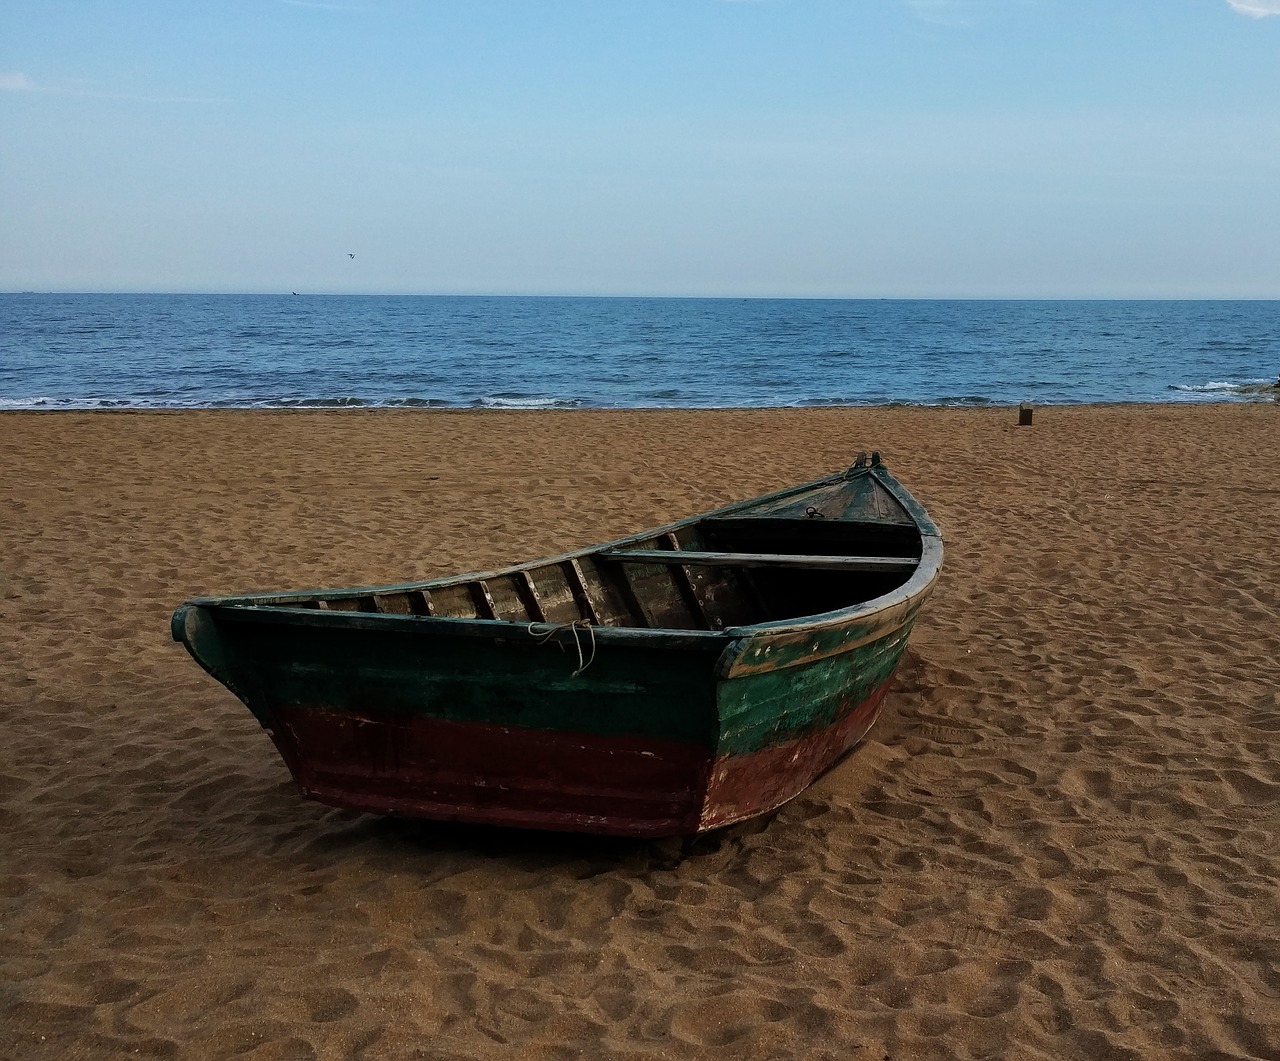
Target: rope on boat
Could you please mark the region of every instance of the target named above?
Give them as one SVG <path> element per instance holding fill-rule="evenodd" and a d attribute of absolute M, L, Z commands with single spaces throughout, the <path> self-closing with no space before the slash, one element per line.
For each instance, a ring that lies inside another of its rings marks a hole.
<path fill-rule="evenodd" d="M 567 630 L 572 631 L 575 645 L 578 655 L 579 667 L 570 674 L 574 677 L 581 675 L 594 660 L 596 652 L 596 642 L 592 625 L 589 620 L 581 619 L 569 623 L 547 624 L 546 633 L 539 637 L 539 632 L 534 628 L 542 624 L 532 622 L 528 624 L 527 629 L 530 635 L 538 638 L 538 644 L 545 644 L 558 633 Z M 580 630 L 586 630 L 589 636 L 590 652 L 585 658 L 580 636 Z M 563 643 L 558 643 L 563 651 Z"/>

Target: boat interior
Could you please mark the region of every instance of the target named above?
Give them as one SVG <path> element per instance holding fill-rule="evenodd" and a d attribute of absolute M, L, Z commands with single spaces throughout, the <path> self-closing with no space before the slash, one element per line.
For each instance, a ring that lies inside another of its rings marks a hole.
<path fill-rule="evenodd" d="M 516 566 L 482 576 L 460 576 L 406 586 L 251 599 L 236 602 L 335 611 L 505 620 L 527 624 L 580 624 L 677 630 L 711 630 L 801 617 L 858 605 L 902 586 L 918 567 L 922 551 L 921 533 L 911 520 L 819 520 L 812 509 L 807 515 L 713 515 L 661 532 L 564 558 Z"/>

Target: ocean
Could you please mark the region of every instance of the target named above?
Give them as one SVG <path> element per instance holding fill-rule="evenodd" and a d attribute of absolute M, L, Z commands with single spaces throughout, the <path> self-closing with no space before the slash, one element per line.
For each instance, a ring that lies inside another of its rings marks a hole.
<path fill-rule="evenodd" d="M 1000 301 L 265 295 L 2 294 L 0 298 L 0 409 L 283 408 L 327 407 L 690 408 L 883 405 L 972 405 L 1275 400 L 1280 360 L 1280 301 Z"/>

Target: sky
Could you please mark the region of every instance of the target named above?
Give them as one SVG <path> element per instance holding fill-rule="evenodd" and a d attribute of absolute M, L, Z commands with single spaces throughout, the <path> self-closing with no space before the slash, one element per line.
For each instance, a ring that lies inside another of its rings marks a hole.
<path fill-rule="evenodd" d="M 5 0 L 0 7 L 0 290 L 990 298 L 1280 298 L 1280 0 Z"/>

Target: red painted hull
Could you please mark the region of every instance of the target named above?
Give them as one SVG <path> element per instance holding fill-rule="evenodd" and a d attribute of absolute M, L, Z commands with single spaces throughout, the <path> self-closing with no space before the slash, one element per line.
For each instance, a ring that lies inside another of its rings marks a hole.
<path fill-rule="evenodd" d="M 828 728 L 810 733 L 798 739 L 745 754 L 727 757 L 717 761 L 710 772 L 699 829 L 706 830 L 740 821 L 777 807 L 796 796 L 858 743 L 874 724 L 892 682 L 891 678 L 875 688 L 868 697 Z"/>
<path fill-rule="evenodd" d="M 444 720 L 420 716 L 362 716 L 316 707 L 280 708 L 272 738 L 306 796 L 333 805 L 383 814 L 499 825 L 646 837 L 694 834 L 767 812 L 797 795 L 859 741 L 874 723 L 890 684 L 887 680 L 830 727 L 756 752 L 710 760 L 709 749 L 701 745 L 643 737 L 572 733 Z"/>
<path fill-rule="evenodd" d="M 653 738 L 560 732 L 413 716 L 367 718 L 321 708 L 287 707 L 278 711 L 279 725 L 271 735 L 305 795 L 325 803 L 377 813 L 512 826 L 642 836 L 658 836 L 697 832 L 708 763 L 705 747 Z"/>

